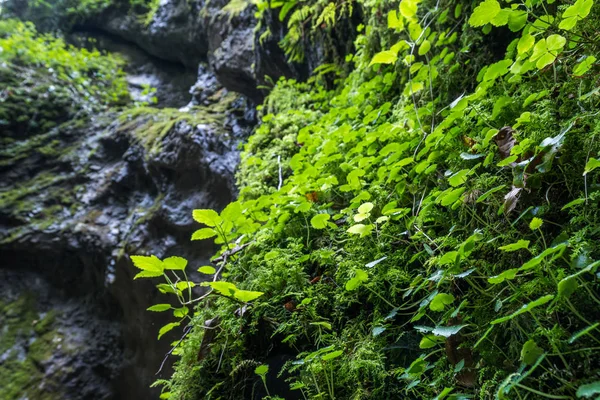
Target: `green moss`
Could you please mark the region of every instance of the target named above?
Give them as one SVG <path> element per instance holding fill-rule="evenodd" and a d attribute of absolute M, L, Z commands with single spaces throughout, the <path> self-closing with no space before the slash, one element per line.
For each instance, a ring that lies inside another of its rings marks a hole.
<path fill-rule="evenodd" d="M 49 400 L 63 396 L 60 392 L 44 389 L 44 387 L 51 387 L 51 382 L 46 382 L 43 388 L 41 384 L 44 379 L 42 364 L 51 357 L 61 336 L 56 330 L 56 312 L 39 313 L 34 294 L 26 292 L 13 301 L 0 301 L 0 326 L 2 326 L 2 333 L 0 337 L 0 354 L 3 354 L 3 361 L 0 365 L 0 386 L 2 390 L 0 394 L 0 399 L 5 400 L 20 398 L 26 396 L 32 400 Z"/>
<path fill-rule="evenodd" d="M 142 145 L 146 150 L 146 156 L 158 154 L 161 150 L 163 140 L 178 123 L 185 123 L 192 126 L 203 124 L 212 125 L 220 129 L 225 121 L 226 113 L 238 96 L 232 93 L 224 95 L 217 93 L 213 102 L 206 106 L 197 106 L 185 111 L 172 108 L 137 107 L 124 111 L 119 118 L 121 123 L 116 132 L 127 134 L 131 134 L 136 142 Z"/>

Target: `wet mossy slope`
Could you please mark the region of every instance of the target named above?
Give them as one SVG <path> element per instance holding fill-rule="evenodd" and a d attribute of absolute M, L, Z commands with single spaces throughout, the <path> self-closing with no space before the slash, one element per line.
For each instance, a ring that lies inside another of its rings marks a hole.
<path fill-rule="evenodd" d="M 143 277 L 167 277 L 160 289 L 182 302 L 174 310 L 175 318 L 160 331 L 176 330 L 185 339 L 174 343 L 178 360 L 173 378 L 161 381 L 164 399 L 304 398 L 309 399 L 557 399 L 596 398 L 600 393 L 599 323 L 600 307 L 600 201 L 599 34 L 600 8 L 591 0 L 564 2 L 529 0 L 519 3 L 403 0 L 398 2 L 319 2 L 270 4 L 289 25 L 283 49 L 301 58 L 295 45 L 309 52 L 312 29 L 326 32 L 352 13 L 347 5 L 361 9 L 354 52 L 343 61 L 349 72 L 333 63 L 322 66 L 306 83 L 280 79 L 260 108 L 261 123 L 245 145 L 238 174 L 239 199 L 222 210 L 195 210 L 194 217 L 199 224 L 193 239 L 213 240 L 224 246 L 211 265 L 199 269 L 210 280 L 207 296 L 193 297 L 180 270 L 187 267 L 182 259 L 133 258 Z M 258 16 L 269 14 L 269 4 L 260 2 Z M 159 304 L 154 311 L 170 309 Z"/>

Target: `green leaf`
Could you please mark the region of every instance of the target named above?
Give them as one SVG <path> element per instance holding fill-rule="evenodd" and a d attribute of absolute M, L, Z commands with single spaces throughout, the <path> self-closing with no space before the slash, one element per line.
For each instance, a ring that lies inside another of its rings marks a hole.
<path fill-rule="evenodd" d="M 178 308 L 173 311 L 173 315 L 177 318 L 182 318 L 186 316 L 189 312 L 189 308 L 185 306 L 184 307 Z"/>
<path fill-rule="evenodd" d="M 579 331 L 572 335 L 568 342 L 570 344 L 574 343 L 578 338 L 594 330 L 600 326 L 600 322 L 597 322 Z"/>
<path fill-rule="evenodd" d="M 142 271 L 140 272 L 134 276 L 134 281 L 135 279 L 144 278 L 151 278 L 163 276 L 163 272 L 161 271 Z"/>
<path fill-rule="evenodd" d="M 567 245 L 565 242 L 560 244 L 549 248 L 545 250 L 537 256 L 528 261 L 520 267 L 520 270 L 527 270 L 535 267 L 541 263 L 547 256 L 554 254 L 554 255 L 550 261 L 552 261 L 557 258 L 561 256 L 565 249 L 566 249 Z"/>
<path fill-rule="evenodd" d="M 243 212 L 241 204 L 237 201 L 235 202 L 229 203 L 221 213 L 221 218 L 226 221 L 235 222 L 241 217 Z"/>
<path fill-rule="evenodd" d="M 164 284 L 159 284 L 156 286 L 161 293 L 164 294 L 170 293 L 173 294 L 178 294 L 177 290 L 170 285 L 168 284 L 166 284 L 162 283 Z"/>
<path fill-rule="evenodd" d="M 586 56 L 584 60 L 579 63 L 574 67 L 573 74 L 575 76 L 582 76 L 588 72 L 592 66 L 596 61 L 596 57 L 592 56 Z"/>
<path fill-rule="evenodd" d="M 579 287 L 576 276 L 568 276 L 560 281 L 558 284 L 558 292 L 559 296 L 567 298 L 571 296 Z"/>
<path fill-rule="evenodd" d="M 360 269 L 356 269 L 358 270 L 355 270 L 355 276 L 349 280 L 347 282 L 345 286 L 346 291 L 352 291 L 356 289 L 364 282 L 368 280 L 368 273 L 365 271 Z"/>
<path fill-rule="evenodd" d="M 377 64 L 394 64 L 397 60 L 397 54 L 390 50 L 386 50 L 378 53 L 374 55 L 370 63 L 369 62 L 369 66 Z"/>
<path fill-rule="evenodd" d="M 445 340 L 440 337 L 432 334 L 428 335 L 425 335 L 421 340 L 419 346 L 419 348 L 424 349 L 428 349 L 434 347 L 439 344 Z"/>
<path fill-rule="evenodd" d="M 422 44 L 420 45 L 418 50 L 418 54 L 422 56 L 428 53 L 431 47 L 431 44 L 429 40 L 424 40 Z"/>
<path fill-rule="evenodd" d="M 505 59 L 507 60 L 502 60 L 490 65 L 487 69 L 484 75 L 483 81 L 485 82 L 494 80 L 508 73 L 510 67 L 514 62 L 510 59 Z"/>
<path fill-rule="evenodd" d="M 459 252 L 457 251 L 452 251 L 445 253 L 437 262 L 438 265 L 454 265 L 456 262 L 458 255 L 459 257 Z"/>
<path fill-rule="evenodd" d="M 567 40 L 561 35 L 554 34 L 545 39 L 539 40 L 535 45 L 531 56 L 530 61 L 535 62 L 538 69 L 542 69 L 553 62 L 561 52 Z"/>
<path fill-rule="evenodd" d="M 529 228 L 533 231 L 539 229 L 542 225 L 543 224 L 543 220 L 539 218 L 535 217 L 530 221 Z"/>
<path fill-rule="evenodd" d="M 236 292 L 237 288 L 235 285 L 229 282 L 221 281 L 217 281 L 215 282 L 209 282 L 206 284 L 214 289 L 212 290 L 214 290 L 223 295 L 230 297 Z"/>
<path fill-rule="evenodd" d="M 451 191 L 442 198 L 441 203 L 442 206 L 447 206 L 451 205 L 457 201 L 465 190 L 467 189 L 463 187 L 462 188 L 458 188 Z"/>
<path fill-rule="evenodd" d="M 169 304 L 157 304 L 147 308 L 147 311 L 159 312 L 163 312 L 168 310 L 171 309 L 171 305 Z"/>
<path fill-rule="evenodd" d="M 599 167 L 600 167 L 600 160 L 594 158 L 590 158 L 586 164 L 585 167 L 583 175 L 585 176 L 586 175 L 590 172 L 594 170 Z"/>
<path fill-rule="evenodd" d="M 537 345 L 533 339 L 526 342 L 523 346 L 521 351 L 521 355 L 520 359 L 527 365 L 534 365 L 537 360 L 543 355 L 544 351 Z"/>
<path fill-rule="evenodd" d="M 476 203 L 480 203 L 484 201 L 490 196 L 495 193 L 505 188 L 507 186 L 503 184 L 504 185 L 500 185 L 489 190 L 477 198 Z"/>
<path fill-rule="evenodd" d="M 493 325 L 505 322 L 514 318 L 517 316 L 530 311 L 535 308 L 545 304 L 552 300 L 554 297 L 554 295 L 546 295 L 536 300 L 524 305 L 519 309 L 512 314 L 492 321 L 489 324 Z"/>
<path fill-rule="evenodd" d="M 594 396 L 598 394 L 600 394 L 600 381 L 595 381 L 595 382 L 583 385 L 579 387 L 576 393 L 577 397 L 579 398 L 584 397 L 586 398 Z"/>
<path fill-rule="evenodd" d="M 167 324 L 166 325 L 162 327 L 159 331 L 158 339 L 160 340 L 160 339 L 163 335 L 167 333 L 176 327 L 180 325 L 180 323 L 178 322 L 175 322 Z"/>
<path fill-rule="evenodd" d="M 388 13 L 387 20 L 388 27 L 389 29 L 402 30 L 404 26 L 403 20 L 399 18 L 398 19 L 397 10 L 393 10 Z"/>
<path fill-rule="evenodd" d="M 578 205 L 585 203 L 585 199 L 581 198 L 577 199 L 576 199 L 568 203 L 561 208 L 561 211 L 563 211 Z"/>
<path fill-rule="evenodd" d="M 529 14 L 523 10 L 511 10 L 511 13 L 509 15 L 508 25 L 509 29 L 513 32 L 517 32 L 521 30 L 526 25 Z"/>
<path fill-rule="evenodd" d="M 491 24 L 496 27 L 504 26 L 504 25 L 508 24 L 510 13 L 511 15 L 511 10 L 509 9 L 501 9 L 499 13 L 492 19 Z"/>
<path fill-rule="evenodd" d="M 500 3 L 496 0 L 486 0 L 478 5 L 474 10 L 472 14 L 469 19 L 469 24 L 474 27 L 479 27 L 487 24 L 491 22 L 501 10 Z"/>
<path fill-rule="evenodd" d="M 347 232 L 353 234 L 359 234 L 361 238 L 366 236 L 369 235 L 373 228 L 373 225 L 356 224 L 347 229 Z"/>
<path fill-rule="evenodd" d="M 531 34 L 527 33 L 522 36 L 519 40 L 517 46 L 517 50 L 519 55 L 523 54 L 529 51 L 533 46 L 535 42 L 535 39 Z"/>
<path fill-rule="evenodd" d="M 191 240 L 202 240 L 207 239 L 213 237 L 217 235 L 217 233 L 214 229 L 210 228 L 201 228 L 193 233 Z"/>
<path fill-rule="evenodd" d="M 160 272 L 159 276 L 162 275 L 164 268 L 163 262 L 155 256 L 153 255 L 151 256 L 132 256 L 130 257 L 135 267 L 145 271 Z"/>
<path fill-rule="evenodd" d="M 519 269 L 515 268 L 514 269 L 510 269 L 505 271 L 500 274 L 499 275 L 488 278 L 488 283 L 493 284 L 498 284 L 503 282 L 506 280 L 511 280 L 515 278 L 518 271 L 518 270 Z"/>
<path fill-rule="evenodd" d="M 208 209 L 197 209 L 193 211 L 193 219 L 197 222 L 202 223 L 210 227 L 215 227 L 221 223 L 222 219 L 215 210 Z"/>
<path fill-rule="evenodd" d="M 182 291 L 191 288 L 195 287 L 197 285 L 193 282 L 189 281 L 180 281 L 175 284 L 178 290 Z"/>
<path fill-rule="evenodd" d="M 241 290 L 236 290 L 234 293 L 234 298 L 245 303 L 251 302 L 264 294 L 264 292 L 253 291 Z"/>
<path fill-rule="evenodd" d="M 340 357 L 343 353 L 343 351 L 342 350 L 338 350 L 326 354 L 321 357 L 322 360 L 325 361 L 331 360 Z"/>
<path fill-rule="evenodd" d="M 255 371 L 254 371 L 256 375 L 263 377 L 267 374 L 269 370 L 269 366 L 267 365 L 261 365 L 257 367 L 256 367 Z"/>
<path fill-rule="evenodd" d="M 399 8 L 401 15 L 410 20 L 411 19 L 416 15 L 417 11 L 417 1 L 413 0 L 401 0 L 399 7 Z"/>
<path fill-rule="evenodd" d="M 325 213 L 326 214 L 318 214 L 312 217 L 310 222 L 313 228 L 318 229 L 325 229 L 327 226 L 327 221 L 329 221 L 331 217 L 330 215 Z"/>
<path fill-rule="evenodd" d="M 370 213 L 374 206 L 373 203 L 367 202 L 358 207 L 358 212 L 363 214 L 367 214 Z"/>
<path fill-rule="evenodd" d="M 163 260 L 163 264 L 165 269 L 170 270 L 185 270 L 185 269 L 187 265 L 187 260 L 181 257 L 173 256 Z"/>
<path fill-rule="evenodd" d="M 429 305 L 430 310 L 435 311 L 443 311 L 446 305 L 449 305 L 453 303 L 455 299 L 453 295 L 449 294 L 442 293 L 438 293 L 432 300 Z"/>
<path fill-rule="evenodd" d="M 563 19 L 559 25 L 559 29 L 569 30 L 573 29 L 579 20 L 585 19 L 590 12 L 592 6 L 594 2 L 593 0 L 577 0 L 575 3 L 566 9 L 562 16 Z"/>
<path fill-rule="evenodd" d="M 448 178 L 448 181 L 451 186 L 455 187 L 461 185 L 466 182 L 468 174 L 469 174 L 470 170 L 468 169 L 464 169 L 455 173 Z"/>
<path fill-rule="evenodd" d="M 528 249 L 530 242 L 529 240 L 525 240 L 521 239 L 514 243 L 499 247 L 499 251 L 500 250 L 507 252 L 511 252 L 516 251 L 522 249 Z"/>
<path fill-rule="evenodd" d="M 211 275 L 215 273 L 216 273 L 216 269 L 214 267 L 210 266 L 203 266 L 199 268 L 198 271 L 199 272 L 203 274 Z"/>

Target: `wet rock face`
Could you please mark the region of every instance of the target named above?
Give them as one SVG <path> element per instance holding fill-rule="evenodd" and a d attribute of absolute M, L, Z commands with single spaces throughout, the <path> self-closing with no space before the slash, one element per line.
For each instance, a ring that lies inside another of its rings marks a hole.
<path fill-rule="evenodd" d="M 129 9 L 117 7 L 111 7 L 100 16 L 91 20 L 90 24 L 104 31 L 118 36 L 137 45 L 153 56 L 170 61 L 178 62 L 193 70 L 204 59 L 208 49 L 205 29 L 199 16 L 202 4 L 198 1 L 178 0 L 162 0 L 158 8 L 151 18 L 141 18 Z"/>
<path fill-rule="evenodd" d="M 190 88 L 197 81 L 197 74 L 193 71 L 176 62 L 170 62 L 150 55 L 135 45 L 117 37 L 97 32 L 84 32 L 80 31 L 72 33 L 68 37 L 69 41 L 77 47 L 83 47 L 90 50 L 97 49 L 119 55 L 124 61 L 123 69 L 126 74 L 126 78 L 129 85 L 129 92 L 134 102 L 151 104 L 158 107 L 173 107 L 178 108 L 187 105 L 191 99 Z"/>
<path fill-rule="evenodd" d="M 118 323 L 102 309 L 90 304 L 83 304 L 65 296 L 63 292 L 54 288 L 41 276 L 29 271 L 0 269 L 0 328 L 0 399 L 54 399 L 58 398 L 71 400 L 98 399 L 108 399 L 113 397 L 113 382 L 118 377 L 122 361 L 123 352 Z"/>
<path fill-rule="evenodd" d="M 26 312 L 36 314 L 32 320 L 51 310 L 61 311 L 55 325 L 70 351 L 45 354 L 42 362 L 27 361 L 36 356 L 27 343 L 41 339 L 28 331 L 19 337 L 19 344 L 0 348 L 0 375 L 14 378 L 31 369 L 31 382 L 21 382 L 21 388 L 53 384 L 55 397 L 44 397 L 33 391 L 30 400 L 63 398 L 67 399 L 156 398 L 157 394 L 148 387 L 157 378 L 170 376 L 170 360 L 159 376 L 155 375 L 172 341 L 178 339 L 178 332 L 157 342 L 157 332 L 169 316 L 144 311 L 150 305 L 165 301 L 149 281 L 132 281 L 136 272 L 127 256 L 134 254 L 154 254 L 160 257 L 175 255 L 186 257 L 192 265 L 204 265 L 215 250 L 210 244 L 190 242 L 191 233 L 197 228 L 190 215 L 194 208 L 222 208 L 235 197 L 233 174 L 238 158 L 237 144 L 249 133 L 251 123 L 245 119 L 246 102 L 213 83 L 198 100 L 200 105 L 183 110 L 147 107 L 133 108 L 121 113 L 111 112 L 71 121 L 56 128 L 4 146 L 0 150 L 0 251 L 2 258 L 0 282 L 23 282 L 14 286 L 11 304 L 31 292 L 35 295 Z M 21 317 L 3 321 L 0 329 L 13 329 Z M 54 343 L 55 338 L 48 336 L 43 341 Z"/>

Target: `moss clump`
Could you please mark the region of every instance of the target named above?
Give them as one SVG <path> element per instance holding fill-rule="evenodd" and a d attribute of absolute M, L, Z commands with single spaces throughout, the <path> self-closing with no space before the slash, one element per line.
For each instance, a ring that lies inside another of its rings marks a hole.
<path fill-rule="evenodd" d="M 0 343 L 0 353 L 2 357 L 0 364 L 0 386 L 2 390 L 0 394 L 0 399 L 5 400 L 21 398 L 25 396 L 32 400 L 50 400 L 58 397 L 62 397 L 62 393 L 44 389 L 52 386 L 50 381 L 42 385 L 45 380 L 43 364 L 52 357 L 56 344 L 62 337 L 56 330 L 56 312 L 42 313 L 38 311 L 35 296 L 31 293 L 24 293 L 14 300 L 8 300 L 0 301 L 0 324 L 1 328 Z"/>
<path fill-rule="evenodd" d="M 124 111 L 119 118 L 120 123 L 117 132 L 124 134 L 132 135 L 134 142 L 140 144 L 145 148 L 147 157 L 160 153 L 163 140 L 178 124 L 185 123 L 193 127 L 203 124 L 211 125 L 222 131 L 227 115 L 227 110 L 231 109 L 232 103 L 239 97 L 235 94 L 219 91 L 210 98 L 208 106 L 195 106 L 185 110 L 171 108 L 137 107 Z"/>

